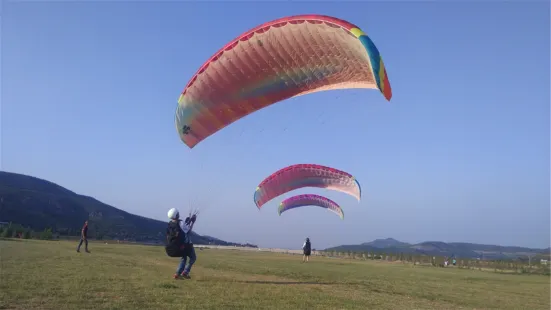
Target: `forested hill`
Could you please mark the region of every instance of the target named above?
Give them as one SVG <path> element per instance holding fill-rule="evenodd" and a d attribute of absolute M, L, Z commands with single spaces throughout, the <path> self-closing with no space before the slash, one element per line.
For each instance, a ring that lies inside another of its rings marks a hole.
<path fill-rule="evenodd" d="M 84 221 L 88 219 L 90 237 L 116 239 L 144 242 L 158 242 L 163 239 L 166 226 L 164 222 L 132 214 L 101 202 L 91 197 L 80 195 L 54 183 L 34 177 L 15 173 L 0 171 L 0 222 L 12 222 L 38 230 L 49 228 L 62 235 L 78 235 Z M 205 237 L 193 233 L 193 242 L 197 244 L 240 245 L 215 238 Z"/>

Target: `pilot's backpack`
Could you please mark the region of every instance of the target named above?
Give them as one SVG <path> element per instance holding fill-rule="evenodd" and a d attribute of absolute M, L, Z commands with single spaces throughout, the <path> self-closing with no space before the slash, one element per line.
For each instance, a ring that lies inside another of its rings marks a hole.
<path fill-rule="evenodd" d="M 166 233 L 166 239 L 165 250 L 168 256 L 173 257 L 183 257 L 185 253 L 185 245 L 183 241 L 185 238 L 185 233 L 181 228 L 179 224 L 180 220 L 176 221 L 170 221 L 167 228 Z"/>

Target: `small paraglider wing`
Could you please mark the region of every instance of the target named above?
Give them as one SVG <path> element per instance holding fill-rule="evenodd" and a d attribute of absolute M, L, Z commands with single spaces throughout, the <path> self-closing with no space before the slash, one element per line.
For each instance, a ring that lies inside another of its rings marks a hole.
<path fill-rule="evenodd" d="M 368 36 L 356 26 L 346 21 L 324 15 L 301 15 L 282 18 L 268 22 L 244 33 L 226 45 L 205 62 L 187 84 L 180 96 L 175 114 L 176 127 L 182 141 L 190 148 L 230 124 L 247 115 L 272 104 L 292 97 L 326 90 L 356 88 L 378 89 L 388 101 L 392 94 L 385 67 L 378 50 Z"/>
<path fill-rule="evenodd" d="M 337 169 L 320 165 L 310 164 L 298 164 L 286 167 L 277 171 L 262 181 L 257 188 L 254 195 L 254 200 L 256 205 L 259 209 L 266 203 L 274 198 L 290 191 L 305 187 L 325 188 L 349 194 L 354 197 L 359 201 L 361 197 L 361 188 L 359 182 L 350 174 Z"/>
<path fill-rule="evenodd" d="M 331 200 L 325 197 L 313 194 L 305 194 L 291 197 L 283 201 L 280 205 L 278 209 L 279 216 L 286 211 L 296 208 L 308 206 L 315 206 L 327 209 L 336 214 L 342 219 L 344 219 L 344 213 L 342 209 L 338 204 Z"/>

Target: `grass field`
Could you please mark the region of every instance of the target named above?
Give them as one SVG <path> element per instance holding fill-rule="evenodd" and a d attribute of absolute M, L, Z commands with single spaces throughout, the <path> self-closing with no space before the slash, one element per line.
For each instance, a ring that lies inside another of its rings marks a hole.
<path fill-rule="evenodd" d="M 550 309 L 550 277 L 537 275 L 515 275 L 448 268 L 420 267 L 386 262 L 350 260 L 315 257 L 310 263 L 302 264 L 299 256 L 281 254 L 226 250 L 197 250 L 198 259 L 191 273 L 192 280 L 173 280 L 171 277 L 179 260 L 167 257 L 162 247 L 90 243 L 91 254 L 75 252 L 75 242 L 23 240 L 0 240 L 0 309 L 308 309 L 546 309 Z"/>

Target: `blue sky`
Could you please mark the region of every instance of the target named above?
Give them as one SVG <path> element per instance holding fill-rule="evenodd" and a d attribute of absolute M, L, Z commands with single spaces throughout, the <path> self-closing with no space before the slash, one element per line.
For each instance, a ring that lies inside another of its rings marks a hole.
<path fill-rule="evenodd" d="M 168 208 L 177 207 L 186 212 L 192 204 L 203 209 L 196 227 L 197 232 L 228 240 L 255 243 L 265 247 L 299 248 L 308 235 L 316 248 L 365 242 L 377 238 L 393 237 L 408 242 L 439 240 L 547 247 L 550 241 L 550 169 L 549 146 L 550 59 L 549 2 L 490 2 L 303 2 L 238 2 L 224 4 L 220 2 L 85 2 L 2 2 L 1 170 L 34 175 L 139 215 L 165 220 Z M 215 134 L 190 151 L 179 139 L 174 126 L 174 112 L 179 93 L 201 64 L 225 43 L 256 25 L 284 16 L 310 13 L 332 15 L 352 22 L 368 33 L 383 55 L 394 94 L 390 104 L 376 90 L 351 90 L 324 92 L 287 100 L 252 114 Z M 292 193 L 271 201 L 258 212 L 251 197 L 261 179 L 278 169 L 296 163 L 316 163 L 342 169 L 355 175 L 363 186 L 363 200 L 359 203 L 348 195 L 311 188 L 292 192 L 321 194 L 340 203 L 345 213 L 344 222 L 330 212 L 314 208 L 297 209 L 277 217 L 277 204 Z"/>

